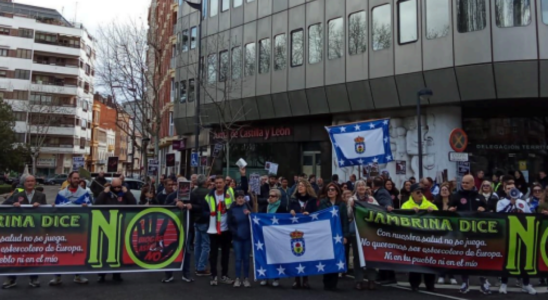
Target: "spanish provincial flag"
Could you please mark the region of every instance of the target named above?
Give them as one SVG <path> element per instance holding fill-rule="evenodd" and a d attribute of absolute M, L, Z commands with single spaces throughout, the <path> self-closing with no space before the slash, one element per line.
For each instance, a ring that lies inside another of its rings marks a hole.
<path fill-rule="evenodd" d="M 308 215 L 298 214 L 294 217 L 290 214 L 251 214 L 253 253 L 254 260 L 255 278 L 259 280 L 272 278 L 296 277 L 332 273 L 346 272 L 347 267 L 344 252 L 343 236 L 338 208 L 333 207 Z"/>
<path fill-rule="evenodd" d="M 91 205 L 90 196 L 86 193 L 77 199 L 73 201 L 72 201 L 65 197 L 58 194 L 55 200 L 55 205 L 61 206 L 68 205 L 80 205 L 84 204 Z"/>
<path fill-rule="evenodd" d="M 366 121 L 354 123 L 343 124 L 329 127 L 325 127 L 330 137 L 337 159 L 339 167 L 346 167 L 364 165 L 376 163 L 383 164 L 393 161 L 390 143 L 389 125 L 390 119 L 382 119 L 380 120 Z"/>

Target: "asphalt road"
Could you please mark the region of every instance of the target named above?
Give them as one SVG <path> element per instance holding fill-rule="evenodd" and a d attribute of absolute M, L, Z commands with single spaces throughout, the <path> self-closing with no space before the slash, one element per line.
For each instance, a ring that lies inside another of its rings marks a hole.
<path fill-rule="evenodd" d="M 40 280 L 42 284 L 41 288 L 35 289 L 29 288 L 27 278 L 19 278 L 17 287 L 9 290 L 0 290 L 0 298 L 7 299 L 32 299 L 43 298 L 60 300 L 89 299 L 124 299 L 163 299 L 209 299 L 222 297 L 222 300 L 262 300 L 290 298 L 297 299 L 331 300 L 368 297 L 373 297 L 377 299 L 403 300 L 432 300 L 437 299 L 470 300 L 489 298 L 500 300 L 518 300 L 534 297 L 520 292 L 520 289 L 514 287 L 515 280 L 510 278 L 508 295 L 498 295 L 498 278 L 490 278 L 493 294 L 488 296 L 482 294 L 476 289 L 479 282 L 477 278 L 472 278 L 472 290 L 466 295 L 460 294 L 458 290 L 459 286 L 443 285 L 436 285 L 436 293 L 430 293 L 425 291 L 411 292 L 408 287 L 407 278 L 405 274 L 398 275 L 398 284 L 380 287 L 374 291 L 358 291 L 354 289 L 354 280 L 350 277 L 346 277 L 339 280 L 339 290 L 335 292 L 328 292 L 323 290 L 321 276 L 310 277 L 311 290 L 291 290 L 292 279 L 282 279 L 280 287 L 261 287 L 258 282 L 252 282 L 252 287 L 236 289 L 229 285 L 209 286 L 209 277 L 198 277 L 194 283 L 186 283 L 180 280 L 181 273 L 176 274 L 177 281 L 169 284 L 160 283 L 164 273 L 141 273 L 137 274 L 123 274 L 124 282 L 116 283 L 110 281 L 100 284 L 96 282 L 97 277 L 93 274 L 84 275 L 90 280 L 89 285 L 81 286 L 72 282 L 72 277 L 67 275 L 63 276 L 64 284 L 58 287 L 50 287 L 46 285 L 52 276 L 42 276 Z M 53 203 L 60 186 L 46 186 L 45 191 L 48 202 Z M 537 286 L 537 291 L 543 293 L 535 297 L 544 297 L 548 292 L 546 288 Z M 538 279 L 532 279 L 533 286 L 538 283 Z M 234 266 L 232 260 L 230 267 Z M 232 277 L 234 272 L 229 272 Z"/>

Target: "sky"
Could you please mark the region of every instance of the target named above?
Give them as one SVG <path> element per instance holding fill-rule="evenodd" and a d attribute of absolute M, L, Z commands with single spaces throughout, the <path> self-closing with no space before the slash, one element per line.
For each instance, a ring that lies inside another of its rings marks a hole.
<path fill-rule="evenodd" d="M 81 23 L 88 29 L 89 33 L 94 36 L 100 25 L 108 24 L 114 21 L 118 21 L 130 19 L 141 18 L 146 22 L 147 14 L 147 9 L 150 4 L 151 0 L 15 0 L 16 3 L 26 4 L 55 9 L 61 13 L 69 21 L 74 21 L 76 16 L 76 22 Z"/>

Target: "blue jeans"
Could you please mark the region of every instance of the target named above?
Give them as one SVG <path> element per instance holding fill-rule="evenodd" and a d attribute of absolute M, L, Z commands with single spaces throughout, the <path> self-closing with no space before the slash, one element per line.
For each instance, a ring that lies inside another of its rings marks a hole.
<path fill-rule="evenodd" d="M 251 243 L 250 239 L 245 240 L 241 240 L 233 239 L 233 245 L 235 256 L 235 265 L 236 271 L 235 269 L 236 278 L 241 278 L 242 268 L 243 266 L 243 277 L 248 279 L 249 275 L 250 261 Z"/>
<path fill-rule="evenodd" d="M 195 243 L 194 247 L 195 253 L 195 265 L 196 271 L 205 271 L 207 266 L 210 249 L 210 241 L 208 233 L 207 235 L 208 226 L 207 222 L 206 224 L 195 224 Z"/>

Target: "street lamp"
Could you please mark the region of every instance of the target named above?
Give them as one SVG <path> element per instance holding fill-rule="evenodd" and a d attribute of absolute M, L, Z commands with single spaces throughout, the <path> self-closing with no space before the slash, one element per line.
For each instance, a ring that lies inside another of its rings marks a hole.
<path fill-rule="evenodd" d="M 433 94 L 432 90 L 427 88 L 422 88 L 424 89 L 419 90 L 417 94 L 417 117 L 418 141 L 418 145 L 419 167 L 418 165 L 419 171 L 419 181 L 422 179 L 423 175 L 423 156 L 421 124 L 421 100 L 428 100 L 431 96 L 432 98 Z"/>
<path fill-rule="evenodd" d="M 199 154 L 199 146 L 200 124 L 200 101 L 201 91 L 202 67 L 202 63 L 206 63 L 200 61 L 202 54 L 201 40 L 202 32 L 203 8 L 202 1 L 198 2 L 200 3 L 191 2 L 187 0 L 185 2 L 192 8 L 200 12 L 199 20 L 197 41 L 198 53 L 198 67 L 197 78 L 195 79 L 196 93 L 196 98 L 195 121 L 195 142 L 194 140 L 195 147 L 195 151 Z M 200 159 L 198 159 L 196 168 L 195 173 L 198 173 L 199 168 L 200 164 Z"/>

